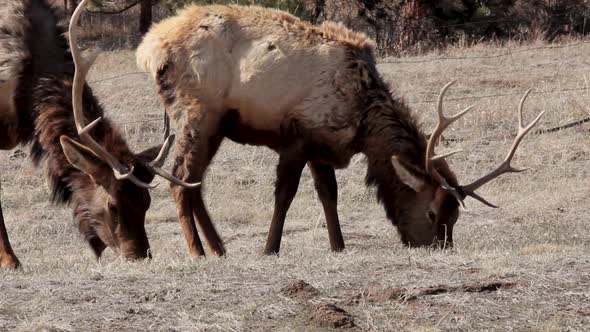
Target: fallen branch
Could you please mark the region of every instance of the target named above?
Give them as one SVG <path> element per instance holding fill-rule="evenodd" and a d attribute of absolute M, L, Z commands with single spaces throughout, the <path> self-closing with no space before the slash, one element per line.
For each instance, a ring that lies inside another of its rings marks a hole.
<path fill-rule="evenodd" d="M 535 134 L 542 134 L 551 133 L 565 129 L 566 129 L 580 125 L 585 123 L 590 122 L 590 117 L 580 120 L 564 125 L 548 129 L 541 129 L 534 132 L 532 133 Z"/>
<path fill-rule="evenodd" d="M 538 135 L 552 133 L 566 129 L 581 125 L 590 122 L 590 117 L 589 117 L 574 122 L 559 126 L 547 129 L 540 129 L 534 132 L 531 133 L 534 135 Z M 440 141 L 445 142 L 461 142 L 465 140 L 463 138 L 449 137 L 445 137 Z"/>

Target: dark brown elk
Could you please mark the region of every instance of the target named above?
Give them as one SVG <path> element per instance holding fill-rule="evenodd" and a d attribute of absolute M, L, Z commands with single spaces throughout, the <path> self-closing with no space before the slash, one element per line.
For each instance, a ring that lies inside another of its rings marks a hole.
<path fill-rule="evenodd" d="M 145 214 L 150 204 L 149 184 L 157 173 L 180 185 L 187 185 L 174 179 L 159 168 L 170 146 L 170 139 L 161 147 L 152 148 L 138 154 L 131 152 L 120 133 L 104 115 L 103 110 L 84 80 L 94 57 L 82 58 L 76 42 L 76 23 L 87 1 L 82 1 L 73 16 L 70 25 L 71 54 L 63 29 L 58 23 L 58 16 L 45 0 L 4 0 L 0 12 L 0 149 L 9 150 L 20 144 L 31 144 L 31 158 L 37 164 L 44 163 L 51 184 L 53 202 L 70 203 L 81 233 L 97 257 L 108 247 L 126 258 L 144 258 L 149 256 L 149 245 L 144 226 Z M 20 263 L 11 247 L 2 214 L 0 209 L 0 265 L 4 268 L 16 268 Z M 87 127 L 86 120 L 93 120 Z"/>
<path fill-rule="evenodd" d="M 393 96 L 377 71 L 372 44 L 365 35 L 353 32 L 338 24 L 312 25 L 283 12 L 255 7 L 227 6 L 190 6 L 178 14 L 153 26 L 137 50 L 138 65 L 153 76 L 159 87 L 159 93 L 169 115 L 176 122 L 179 136 L 173 174 L 185 181 L 200 181 L 224 137 L 240 143 L 271 147 L 280 155 L 277 171 L 274 212 L 265 250 L 267 254 L 278 253 L 285 217 L 297 190 L 301 173 L 306 164 L 310 168 L 326 217 L 331 248 L 336 252 L 344 248 L 337 210 L 337 186 L 334 169 L 346 167 L 354 154 L 363 153 L 368 159 L 367 185 L 376 186 L 379 201 L 384 205 L 387 216 L 398 229 L 402 242 L 411 246 L 452 245 L 453 229 L 459 215 L 459 207 L 468 195 L 491 206 L 474 191 L 502 173 L 519 171 L 509 165 L 521 139 L 540 120 L 541 114 L 528 126 L 522 127 L 522 102 L 519 110 L 520 130 L 508 156 L 499 168 L 470 185 L 461 186 L 442 155 L 435 155 L 434 144 L 445 128 L 469 110 L 447 119 L 443 114 L 442 99 L 449 85 L 442 89 L 438 105 L 439 123 L 428 141 L 407 105 Z M 194 222 L 196 217 L 212 252 L 221 255 L 225 250 L 205 208 L 200 188 L 188 189 L 173 185 L 172 189 L 185 237 L 192 257 L 205 254 Z"/>

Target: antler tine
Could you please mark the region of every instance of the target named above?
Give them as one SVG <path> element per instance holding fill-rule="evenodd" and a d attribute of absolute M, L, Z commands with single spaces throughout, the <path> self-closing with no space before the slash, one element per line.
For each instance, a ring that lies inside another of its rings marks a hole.
<path fill-rule="evenodd" d="M 201 185 L 201 182 L 192 183 L 188 183 L 175 177 L 171 174 L 164 170 L 158 167 L 149 167 L 149 168 L 152 172 L 169 181 L 174 184 L 181 186 L 185 188 L 195 188 Z"/>
<path fill-rule="evenodd" d="M 434 161 L 444 159 L 461 151 L 456 151 L 439 156 L 435 156 L 434 150 L 435 148 L 436 142 L 442 134 L 445 129 L 472 109 L 474 105 L 469 106 L 462 111 L 451 117 L 445 117 L 443 110 L 443 99 L 449 87 L 453 85 L 456 81 L 451 81 L 444 86 L 441 90 L 438 99 L 437 104 L 438 122 L 428 141 L 425 162 L 425 168 L 426 172 L 431 173 L 433 169 L 432 165 Z"/>
<path fill-rule="evenodd" d="M 78 44 L 76 32 L 78 22 L 82 12 L 86 6 L 89 0 L 82 0 L 72 15 L 70 22 L 69 28 L 70 44 L 71 52 L 74 62 L 76 70 L 74 75 L 75 79 L 74 82 L 82 80 L 83 83 L 88 71 L 93 63 L 96 59 L 100 52 L 93 52 L 86 58 L 82 57 Z"/>
<path fill-rule="evenodd" d="M 136 185 L 141 188 L 148 189 L 153 189 L 157 187 L 158 185 L 157 183 L 153 185 L 152 184 L 148 184 L 140 180 L 133 175 L 131 175 L 125 178 L 130 181 Z"/>
<path fill-rule="evenodd" d="M 132 173 L 134 167 L 128 167 L 123 165 L 91 137 L 90 132 L 102 119 L 101 117 L 97 118 L 88 125 L 84 127 L 85 119 L 83 109 L 83 91 L 86 77 L 91 66 L 100 52 L 95 52 L 85 58 L 82 56 L 78 43 L 76 31 L 78 22 L 82 12 L 88 3 L 88 0 L 82 0 L 74 12 L 71 18 L 69 27 L 70 45 L 71 52 L 75 67 L 74 79 L 72 89 L 72 105 L 75 123 L 80 139 L 88 148 L 109 165 L 113 170 L 115 178 L 119 180 L 127 179 L 139 186 L 143 188 L 154 188 L 155 186 L 147 184 L 136 178 Z"/>
<path fill-rule="evenodd" d="M 165 111 L 164 114 L 164 135 L 165 141 L 170 135 L 170 119 L 167 113 Z"/>
<path fill-rule="evenodd" d="M 94 121 L 86 128 L 84 128 L 83 123 L 85 122 L 84 115 L 82 110 L 83 106 L 82 99 L 83 87 L 85 80 L 85 78 L 91 65 L 90 60 L 95 57 L 84 59 L 81 54 L 78 45 L 76 31 L 76 27 L 82 12 L 86 5 L 88 0 L 83 0 L 75 10 L 71 18 L 69 27 L 70 47 L 75 67 L 73 86 L 72 90 L 73 106 L 73 110 L 76 128 L 79 134 L 85 134 L 98 123 L 99 119 Z"/>
<path fill-rule="evenodd" d="M 441 155 L 436 155 L 430 158 L 433 162 L 438 160 L 442 160 L 446 158 L 462 152 L 464 151 L 462 149 L 458 149 Z"/>
<path fill-rule="evenodd" d="M 518 114 L 518 124 L 519 128 L 522 128 L 523 126 L 524 121 L 523 120 L 523 112 L 524 104 L 528 96 L 532 90 L 533 89 L 528 89 L 522 97 L 519 103 Z"/>
<path fill-rule="evenodd" d="M 194 188 L 200 186 L 201 184 L 200 182 L 194 183 L 188 183 L 181 180 L 177 178 L 171 174 L 161 168 L 164 163 L 165 157 L 170 149 L 175 138 L 175 134 L 167 136 L 163 145 L 160 151 L 155 159 L 147 165 L 148 169 L 154 174 L 156 174 L 174 184 L 187 188 Z"/>
<path fill-rule="evenodd" d="M 175 135 L 173 134 L 165 137 L 165 140 L 158 154 L 155 159 L 151 162 L 149 164 L 150 167 L 162 167 L 165 161 L 165 158 L 175 139 Z"/>
<path fill-rule="evenodd" d="M 461 206 L 464 209 L 466 209 L 464 202 L 464 198 L 460 192 L 455 188 L 449 185 L 445 178 L 441 175 L 438 171 L 434 170 L 434 175 L 437 180 L 440 184 L 443 189 L 448 193 L 449 193 L 454 196 L 457 201 Z"/>
<path fill-rule="evenodd" d="M 487 201 L 474 192 L 479 188 L 485 184 L 505 173 L 519 173 L 527 170 L 529 168 L 521 169 L 517 169 L 511 166 L 511 162 L 519 145 L 528 132 L 537 124 L 546 111 L 542 111 L 528 126 L 523 127 L 523 117 L 522 113 L 524 102 L 532 90 L 528 90 L 521 99 L 518 111 L 518 126 L 519 126 L 517 135 L 507 155 L 501 164 L 496 169 L 468 185 L 460 187 L 464 194 L 470 196 L 491 207 L 497 207 Z"/>

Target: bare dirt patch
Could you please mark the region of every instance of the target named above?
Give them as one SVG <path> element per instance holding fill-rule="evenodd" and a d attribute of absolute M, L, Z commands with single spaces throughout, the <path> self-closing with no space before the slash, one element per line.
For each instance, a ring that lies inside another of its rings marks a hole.
<path fill-rule="evenodd" d="M 319 304 L 321 305 L 316 305 L 310 308 L 310 319 L 318 323 L 321 327 L 340 328 L 351 328 L 355 327 L 354 319 L 348 312 L 334 304 Z"/>
<path fill-rule="evenodd" d="M 319 291 L 314 287 L 302 280 L 296 280 L 283 287 L 281 290 L 281 293 L 290 298 L 298 300 L 308 300 L 315 297 L 319 295 Z"/>
<path fill-rule="evenodd" d="M 345 310 L 332 303 L 316 303 L 319 301 L 314 301 L 320 294 L 319 290 L 302 280 L 296 280 L 289 283 L 285 286 L 281 288 L 281 293 L 286 296 L 300 303 L 308 314 L 308 319 L 321 327 L 338 328 L 351 328 L 356 327 L 354 317 Z"/>

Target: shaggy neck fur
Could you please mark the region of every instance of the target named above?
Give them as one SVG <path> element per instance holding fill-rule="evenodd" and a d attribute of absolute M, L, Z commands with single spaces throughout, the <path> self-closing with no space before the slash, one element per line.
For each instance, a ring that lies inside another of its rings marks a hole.
<path fill-rule="evenodd" d="M 364 151 L 368 158 L 368 169 L 366 180 L 367 186 L 377 186 L 377 196 L 379 201 L 384 204 L 387 216 L 394 225 L 398 225 L 399 220 L 405 220 L 404 216 L 405 210 L 401 209 L 401 199 L 406 195 L 414 194 L 413 190 L 400 181 L 391 163 L 392 156 L 397 156 L 404 161 L 421 169 L 425 163 L 427 140 L 410 109 L 402 102 L 396 99 L 385 89 L 377 89 L 370 98 L 371 103 L 367 110 L 364 126 L 366 130 L 366 136 Z M 433 165 L 437 170 L 447 181 L 451 186 L 458 187 L 458 181 L 446 162 L 442 160 Z"/>
<path fill-rule="evenodd" d="M 362 123 L 364 140 L 362 149 L 368 160 L 368 169 L 365 183 L 369 186 L 377 186 L 377 196 L 379 201 L 383 203 L 388 217 L 396 226 L 400 220 L 404 220 L 401 198 L 409 194 L 413 194 L 413 190 L 400 181 L 392 166 L 391 157 L 397 156 L 404 161 L 421 169 L 425 163 L 427 140 L 421 130 L 416 118 L 407 105 L 392 95 L 387 85 L 383 82 L 370 55 L 366 50 L 363 54 L 357 54 L 355 58 L 361 58 L 365 61 L 368 74 L 362 94 L 364 99 L 360 103 L 360 107 L 363 111 Z M 434 165 L 450 184 L 456 186 L 458 182 L 445 161 L 441 161 Z"/>
<path fill-rule="evenodd" d="M 94 181 L 86 174 L 74 167 L 67 161 L 59 141 L 60 136 L 65 135 L 74 139 L 78 139 L 71 103 L 71 96 L 72 78 L 65 75 L 61 79 L 55 78 L 39 78 L 34 85 L 34 89 L 29 94 L 30 98 L 34 130 L 31 140 L 31 158 L 37 166 L 44 161 L 47 175 L 51 183 L 53 201 L 59 203 L 71 202 L 75 217 L 80 223 L 82 232 L 86 224 L 92 222 L 96 219 L 91 210 L 99 189 Z M 118 132 L 113 128 L 108 120 L 104 118 L 91 133 L 93 137 L 119 160 L 128 165 L 133 164 L 133 156 Z M 103 111 L 89 88 L 85 87 L 83 96 L 84 114 L 87 121 L 104 116 Z"/>
<path fill-rule="evenodd" d="M 391 161 L 392 156 L 396 155 L 413 165 L 424 165 L 426 146 L 427 142 L 411 112 L 407 106 L 401 102 L 392 98 L 385 88 L 383 91 L 372 97 L 373 101 L 371 106 L 367 108 L 367 115 L 365 124 L 366 132 L 366 138 L 364 151 L 368 159 L 368 169 L 365 183 L 369 186 L 377 186 L 377 198 L 384 206 L 388 218 L 394 224 L 403 219 L 400 200 L 404 195 L 413 194 L 412 190 L 399 180 L 393 168 Z"/>
<path fill-rule="evenodd" d="M 78 139 L 73 115 L 71 94 L 73 75 L 75 68 L 64 36 L 65 28 L 58 25 L 58 15 L 42 0 L 24 0 L 22 4 L 22 12 L 15 11 L 16 23 L 21 25 L 23 34 L 10 37 L 24 39 L 27 53 L 22 59 L 22 71 L 19 78 L 15 101 L 19 119 L 19 140 L 21 144 L 31 143 L 31 157 L 36 166 L 45 161 L 47 174 L 51 184 L 52 200 L 59 203 L 72 203 L 75 218 L 79 220 L 82 233 L 86 225 L 96 219 L 92 214 L 92 201 L 96 199 L 98 187 L 91 178 L 71 165 L 67 160 L 59 142 L 60 136 L 65 135 L 74 139 Z M 133 156 L 118 132 L 113 128 L 108 120 L 103 119 L 91 134 L 98 142 L 109 149 L 112 154 L 125 164 L 132 164 Z M 103 116 L 104 112 L 94 97 L 90 88 L 85 86 L 83 96 L 84 113 L 87 122 Z"/>

